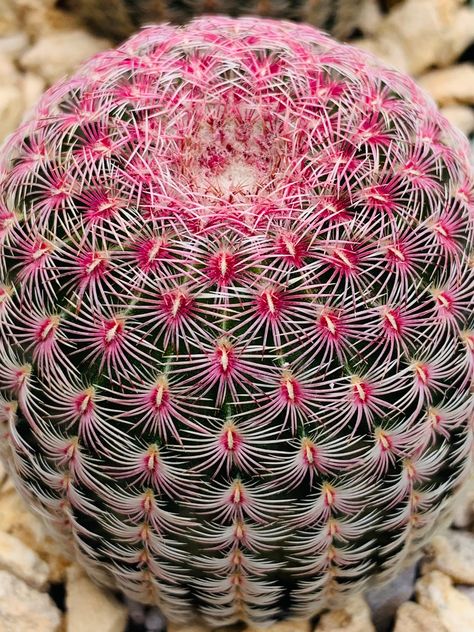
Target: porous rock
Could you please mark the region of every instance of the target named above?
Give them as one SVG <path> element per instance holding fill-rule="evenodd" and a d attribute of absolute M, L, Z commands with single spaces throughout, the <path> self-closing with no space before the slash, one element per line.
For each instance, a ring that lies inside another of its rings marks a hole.
<path fill-rule="evenodd" d="M 371 620 L 370 608 L 364 598 L 360 595 L 355 595 L 345 599 L 343 607 L 332 610 L 322 615 L 320 620 L 314 632 L 375 632 L 375 628 Z"/>
<path fill-rule="evenodd" d="M 416 584 L 416 594 L 418 603 L 432 613 L 436 615 L 448 632 L 471 632 L 474 628 L 474 603 L 464 594 L 453 586 L 451 578 L 439 571 L 435 570 L 422 577 Z"/>
<path fill-rule="evenodd" d="M 65 569 L 70 563 L 65 554 L 64 550 L 48 533 L 42 522 L 34 515 L 30 513 L 22 500 L 11 486 L 11 479 L 8 479 L 9 490 L 3 489 L 0 498 L 0 530 L 13 535 L 19 539 L 28 547 L 35 551 L 49 566 L 49 580 L 52 584 L 62 580 L 65 574 Z"/>
<path fill-rule="evenodd" d="M 436 615 L 419 604 L 411 602 L 406 602 L 399 607 L 393 632 L 447 632 L 447 629 Z"/>
<path fill-rule="evenodd" d="M 474 535 L 466 532 L 459 532 L 451 530 L 445 535 L 439 535 L 434 537 L 426 548 L 427 556 L 422 565 L 422 573 L 425 574 L 435 570 L 441 571 L 452 578 L 457 583 L 474 585 Z"/>
<path fill-rule="evenodd" d="M 24 582 L 6 571 L 0 570 L 0 632 L 60 632 L 61 614 L 49 595 L 37 591 L 29 586 Z"/>
<path fill-rule="evenodd" d="M 36 553 L 26 546 L 17 538 L 0 530 L 0 569 L 8 571 L 34 588 L 41 590 L 45 589 L 47 584 L 49 571 L 48 566 Z"/>

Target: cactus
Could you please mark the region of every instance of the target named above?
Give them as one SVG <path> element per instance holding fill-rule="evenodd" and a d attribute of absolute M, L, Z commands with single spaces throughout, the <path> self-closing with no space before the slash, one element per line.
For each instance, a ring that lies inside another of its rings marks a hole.
<path fill-rule="evenodd" d="M 73 76 L 48 90 L 29 119 L 6 142 L 1 152 L 0 245 L 0 450 L 18 488 L 96 580 L 116 586 L 138 601 L 157 604 L 170 619 L 187 620 L 197 612 L 214 626 L 244 620 L 259 623 L 292 616 L 307 617 L 349 593 L 392 577 L 447 520 L 471 465 L 473 432 L 471 387 L 474 367 L 473 298 L 473 241 L 474 193 L 467 144 L 410 79 L 379 64 L 368 54 L 336 42 L 309 26 L 258 18 L 207 17 L 183 27 L 150 26 L 117 49 L 97 55 Z"/>
<path fill-rule="evenodd" d="M 66 6 L 80 16 L 86 24 L 99 34 L 120 40 L 132 34 L 139 26 L 151 23 L 169 21 L 179 23 L 184 23 L 194 16 L 202 14 L 224 14 L 232 16 L 257 14 L 262 16 L 302 20 L 319 27 L 329 30 L 338 38 L 345 38 L 357 28 L 357 20 L 361 7 L 361 0 L 185 0 L 109 0 L 105 3 L 98 0 L 66 0 Z"/>

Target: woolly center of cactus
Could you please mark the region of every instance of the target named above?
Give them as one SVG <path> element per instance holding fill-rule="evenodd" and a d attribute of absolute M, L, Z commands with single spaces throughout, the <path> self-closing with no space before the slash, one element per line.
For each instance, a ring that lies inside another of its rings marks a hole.
<path fill-rule="evenodd" d="M 228 104 L 224 108 L 221 115 L 215 115 L 221 108 L 213 108 L 205 121 L 192 124 L 189 136 L 184 139 L 179 151 L 181 159 L 181 173 L 187 185 L 193 192 L 211 195 L 234 203 L 255 195 L 258 191 L 275 188 L 275 180 L 286 170 L 284 165 L 287 152 L 281 137 L 276 133 L 271 133 L 260 111 Z M 267 121 L 271 120 L 271 112 L 267 112 Z"/>

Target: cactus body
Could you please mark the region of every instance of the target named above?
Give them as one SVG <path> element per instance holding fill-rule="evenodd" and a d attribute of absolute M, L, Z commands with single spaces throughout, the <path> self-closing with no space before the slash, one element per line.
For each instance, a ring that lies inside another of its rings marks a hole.
<path fill-rule="evenodd" d="M 309 27 L 257 18 L 218 18 L 201 18 L 184 27 L 149 27 L 116 50 L 97 55 L 74 76 L 47 91 L 31 118 L 5 143 L 1 160 L 0 450 L 22 493 L 74 549 L 91 574 L 142 601 L 158 604 L 171 619 L 187 619 L 197 611 L 214 625 L 243 620 L 262 622 L 289 616 L 308 616 L 347 593 L 392 576 L 446 518 L 472 461 L 473 308 L 473 184 L 466 143 L 411 80 Z"/>

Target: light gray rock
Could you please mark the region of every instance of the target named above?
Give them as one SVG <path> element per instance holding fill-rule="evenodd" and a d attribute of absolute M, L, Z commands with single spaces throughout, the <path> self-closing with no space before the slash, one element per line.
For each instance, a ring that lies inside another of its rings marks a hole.
<path fill-rule="evenodd" d="M 40 590 L 44 590 L 47 586 L 49 570 L 48 565 L 33 551 L 24 544 L 17 538 L 0 530 L 0 569 L 8 571 L 34 588 Z"/>
<path fill-rule="evenodd" d="M 61 613 L 48 595 L 34 590 L 24 582 L 7 572 L 0 570 L 0 632 L 59 632 L 61 621 Z"/>
<path fill-rule="evenodd" d="M 412 565 L 411 567 L 404 569 L 391 581 L 379 587 L 375 587 L 366 592 L 366 598 L 372 613 L 372 619 L 378 632 L 385 632 L 391 629 L 394 617 L 400 605 L 409 600 L 414 591 L 416 571 L 416 565 Z"/>

